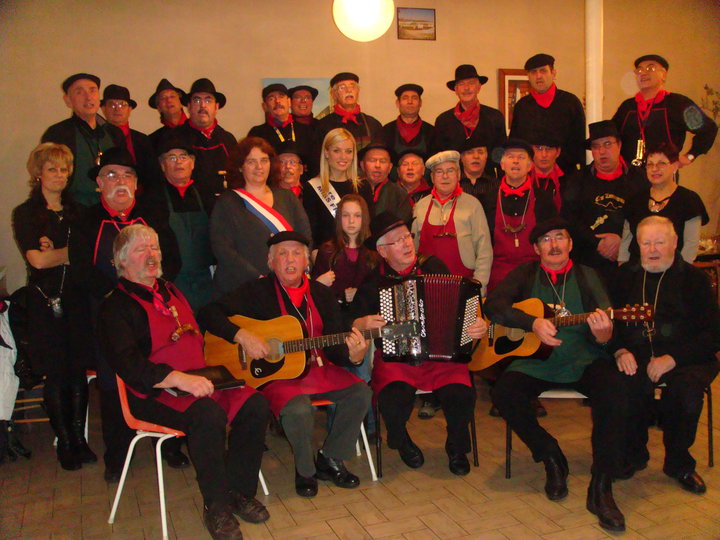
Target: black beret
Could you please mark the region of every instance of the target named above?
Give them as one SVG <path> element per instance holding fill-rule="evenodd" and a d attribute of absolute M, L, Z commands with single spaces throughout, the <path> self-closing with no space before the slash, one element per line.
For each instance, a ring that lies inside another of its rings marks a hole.
<path fill-rule="evenodd" d="M 420 96 L 423 94 L 424 90 L 422 86 L 412 83 L 408 83 L 400 86 L 395 90 L 395 95 L 399 99 L 403 92 L 410 91 L 416 92 Z"/>
<path fill-rule="evenodd" d="M 521 149 L 526 151 L 531 159 L 534 157 L 534 150 L 532 146 L 526 141 L 522 139 L 516 138 L 509 138 L 500 146 L 504 151 L 511 149 Z"/>
<path fill-rule="evenodd" d="M 359 78 L 356 74 L 349 72 L 342 72 L 337 74 L 332 78 L 330 82 L 330 86 L 332 87 L 336 84 L 342 81 L 348 80 L 352 80 L 359 83 Z"/>
<path fill-rule="evenodd" d="M 634 65 L 637 68 L 641 62 L 648 61 L 654 61 L 661 65 L 665 70 L 669 70 L 669 64 L 666 59 L 659 55 L 653 54 L 645 55 L 640 57 L 635 60 Z"/>
<path fill-rule="evenodd" d="M 63 81 L 62 86 L 63 92 L 66 93 L 71 85 L 78 80 L 85 79 L 93 81 L 99 88 L 101 83 L 100 78 L 94 75 L 87 73 L 77 73 L 72 75 Z"/>
<path fill-rule="evenodd" d="M 286 241 L 295 241 L 303 244 L 309 247 L 310 240 L 300 233 L 291 229 L 290 231 L 282 231 L 275 234 L 270 237 L 267 241 L 267 247 Z"/>
<path fill-rule="evenodd" d="M 559 216 L 557 216 L 543 221 L 535 225 L 535 226 L 531 231 L 529 235 L 529 239 L 532 244 L 536 244 L 537 240 L 548 232 L 554 230 L 566 230 L 570 235 L 570 222 Z"/>
<path fill-rule="evenodd" d="M 554 68 L 554 57 L 547 54 L 541 53 L 533 56 L 528 59 L 524 66 L 524 70 L 529 71 L 547 65 L 549 65 L 551 69 Z"/>
<path fill-rule="evenodd" d="M 280 83 L 276 83 L 266 86 L 262 91 L 262 99 L 265 100 L 268 95 L 274 92 L 279 92 L 287 96 L 289 95 L 288 89 L 284 84 Z"/>
<path fill-rule="evenodd" d="M 319 92 L 316 88 L 306 85 L 300 85 L 289 89 L 288 94 L 291 98 L 296 91 L 304 90 L 310 92 L 313 100 L 317 98 Z"/>

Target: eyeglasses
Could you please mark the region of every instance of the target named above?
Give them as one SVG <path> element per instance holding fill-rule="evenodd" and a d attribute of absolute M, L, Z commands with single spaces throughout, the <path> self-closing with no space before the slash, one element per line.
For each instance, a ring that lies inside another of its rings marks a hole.
<path fill-rule="evenodd" d="M 292 97 L 293 100 L 301 101 L 313 101 L 313 99 L 311 95 L 297 95 Z"/>
<path fill-rule="evenodd" d="M 412 233 L 407 233 L 399 238 L 399 239 L 393 242 L 389 242 L 382 244 L 377 244 L 378 248 L 380 246 L 398 246 L 402 245 L 408 241 L 408 239 L 413 240 L 416 234 Z"/>
<path fill-rule="evenodd" d="M 563 233 L 558 233 L 554 235 L 545 235 L 541 237 L 537 240 L 537 243 L 544 245 L 550 244 L 552 242 L 560 243 L 569 239 L 569 237 Z"/>
<path fill-rule="evenodd" d="M 192 104 L 198 105 L 203 103 L 206 105 L 212 105 L 216 101 L 214 97 L 208 97 L 202 98 L 198 96 L 194 96 L 191 100 Z"/>
<path fill-rule="evenodd" d="M 659 69 L 663 69 L 663 68 L 654 64 L 653 64 L 643 67 L 639 67 L 634 70 L 635 75 L 641 75 L 644 73 L 648 73 L 658 71 Z"/>
<path fill-rule="evenodd" d="M 126 108 L 130 106 L 129 105 L 128 103 L 124 101 L 118 101 L 114 102 L 109 102 L 108 105 L 110 109 L 115 110 L 121 110 Z"/>
<path fill-rule="evenodd" d="M 290 166 L 297 166 L 301 163 L 299 160 L 293 159 L 285 159 L 281 160 L 278 160 L 279 164 L 283 166 L 287 165 Z"/>
<path fill-rule="evenodd" d="M 670 165 L 670 163 L 665 161 L 661 161 L 656 163 L 651 162 L 647 162 L 645 166 L 646 169 L 649 170 L 656 168 L 661 170 L 664 169 Z"/>
<path fill-rule="evenodd" d="M 357 90 L 359 86 L 357 84 L 353 83 L 348 83 L 350 84 L 342 84 L 337 87 L 337 90 L 341 92 Z"/>
<path fill-rule="evenodd" d="M 99 176 L 111 182 L 118 182 L 121 180 L 128 182 L 135 179 L 136 175 L 133 173 L 119 173 L 111 171 L 105 174 Z"/>
<path fill-rule="evenodd" d="M 183 154 L 170 154 L 165 156 L 164 159 L 166 160 L 174 163 L 180 161 L 178 162 L 183 162 L 187 161 L 190 157 L 190 155 L 186 153 L 181 153 Z"/>
<path fill-rule="evenodd" d="M 266 157 L 265 158 L 255 159 L 256 158 L 251 159 L 247 159 L 244 161 L 244 165 L 249 166 L 257 166 L 258 164 L 263 165 L 267 165 L 270 163 L 270 159 Z"/>
<path fill-rule="evenodd" d="M 458 172 L 458 168 L 454 167 L 450 167 L 452 168 L 442 169 L 435 169 L 432 171 L 432 175 L 435 176 L 449 176 Z"/>
<path fill-rule="evenodd" d="M 613 145 L 617 144 L 617 141 L 606 141 L 602 143 L 591 143 L 591 150 L 598 150 L 602 148 L 606 149 L 610 149 Z"/>

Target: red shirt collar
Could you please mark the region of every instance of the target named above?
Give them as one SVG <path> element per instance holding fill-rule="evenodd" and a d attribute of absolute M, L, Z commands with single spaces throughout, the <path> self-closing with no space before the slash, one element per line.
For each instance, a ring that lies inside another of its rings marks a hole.
<path fill-rule="evenodd" d="M 171 122 L 166 120 L 165 118 L 161 117 L 161 123 L 166 126 L 171 128 L 179 126 L 185 123 L 188 119 L 187 115 L 185 113 L 183 109 L 181 112 L 181 116 L 179 121 L 176 125 Z"/>
<path fill-rule="evenodd" d="M 381 190 L 384 186 L 389 180 L 387 177 L 384 181 L 380 182 L 377 186 L 373 187 L 373 202 L 377 203 Z"/>
<path fill-rule="evenodd" d="M 443 205 L 452 199 L 459 196 L 463 192 L 460 186 L 459 181 L 454 191 L 445 199 L 441 199 L 434 186 L 431 192 L 434 199 L 438 201 L 442 205 Z"/>
<path fill-rule="evenodd" d="M 126 219 L 132 211 L 134 207 L 136 202 L 136 198 L 133 198 L 129 207 L 123 211 L 119 212 L 111 208 L 107 203 L 103 197 L 101 197 L 101 204 L 112 218 L 116 218 L 119 217 L 123 219 Z"/>
<path fill-rule="evenodd" d="M 558 270 L 552 270 L 548 268 L 541 264 L 541 268 L 549 275 L 551 280 L 552 280 L 553 284 L 557 283 L 558 277 L 563 275 L 570 271 L 573 266 L 572 259 L 568 259 L 568 261 L 564 267 Z"/>
<path fill-rule="evenodd" d="M 206 138 L 210 139 L 215 128 L 218 124 L 217 119 L 215 119 L 213 123 L 210 127 L 206 128 L 201 128 L 197 126 L 193 123 L 191 119 L 188 119 L 188 124 L 194 129 L 202 133 Z"/>
<path fill-rule="evenodd" d="M 182 186 L 178 186 L 174 184 L 169 184 L 172 186 L 178 191 L 182 199 L 183 198 L 184 198 L 186 193 L 188 189 L 194 182 L 194 180 L 190 178 L 189 182 Z"/>
<path fill-rule="evenodd" d="M 273 127 L 279 128 L 283 128 L 293 123 L 293 118 L 292 114 L 289 114 L 285 122 L 281 123 L 270 114 L 266 114 L 267 123 Z"/>

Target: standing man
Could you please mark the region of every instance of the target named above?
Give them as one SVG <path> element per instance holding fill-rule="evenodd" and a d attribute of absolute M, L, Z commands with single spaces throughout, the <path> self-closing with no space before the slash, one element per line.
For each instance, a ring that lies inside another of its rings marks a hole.
<path fill-rule="evenodd" d="M 561 152 L 558 163 L 561 170 L 567 174 L 581 168 L 585 163 L 585 116 L 582 104 L 574 94 L 557 88 L 555 82 L 557 73 L 554 66 L 555 58 L 547 54 L 536 54 L 527 60 L 524 67 L 530 86 L 530 93 L 519 100 L 514 106 L 510 137 L 530 140 L 533 133 L 541 129 L 552 132 L 560 142 Z"/>
<path fill-rule="evenodd" d="M 167 132 L 161 140 L 161 144 L 171 137 L 194 149 L 196 153 L 194 177 L 207 212 L 212 211 L 216 197 L 225 190 L 224 180 L 228 165 L 229 150 L 238 142 L 233 134 L 220 127 L 216 118 L 217 113 L 226 103 L 225 95 L 216 91 L 214 83 L 206 78 L 202 78 L 195 81 L 182 103 L 188 107 L 189 121 Z"/>
<path fill-rule="evenodd" d="M 377 142 L 365 147 L 358 155 L 360 166 L 373 192 L 373 201 L 371 218 L 385 211 L 392 211 L 408 225 L 412 219 L 412 209 L 408 194 L 404 189 L 389 179 L 389 174 L 393 166 L 392 153 L 389 147 L 385 143 Z"/>
<path fill-rule="evenodd" d="M 565 183 L 565 178 L 561 179 L 565 174 L 557 163 L 558 158 L 561 154 L 561 148 L 559 139 L 553 134 L 547 131 L 538 131 L 530 135 L 529 141 L 532 145 L 534 152 L 533 162 L 534 166 L 532 172 L 534 179 L 534 185 L 550 194 L 558 211 L 560 211 L 562 198 L 562 193 Z"/>
<path fill-rule="evenodd" d="M 291 190 L 295 196 L 302 200 L 303 187 L 301 182 L 301 178 L 304 170 L 304 160 L 297 144 L 293 141 L 286 141 L 279 146 L 277 152 L 276 165 L 279 169 L 278 179 L 278 187 L 285 189 Z"/>
<path fill-rule="evenodd" d="M 99 164 L 103 152 L 112 147 L 124 145 L 122 132 L 97 114 L 100 103 L 99 89 L 100 85 L 100 77 L 86 73 L 77 73 L 69 77 L 62 83 L 63 99 L 67 107 L 73 111 L 71 117 L 49 127 L 41 137 L 41 142 L 53 142 L 68 146 L 73 154 L 73 171 L 68 183 L 70 192 L 76 202 L 86 206 L 91 206 L 99 201 L 95 183 L 87 175 L 89 170 Z"/>
<path fill-rule="evenodd" d="M 484 130 L 476 130 L 470 137 L 463 142 L 459 150 L 462 168 L 462 173 L 460 184 L 463 191 L 478 198 L 482 203 L 485 195 L 498 184 L 492 166 L 488 166 L 490 138 Z"/>
<path fill-rule="evenodd" d="M 149 135 L 153 147 L 157 148 L 160 140 L 166 132 L 173 128 L 183 124 L 188 120 L 182 104 L 186 98 L 185 92 L 181 89 L 175 86 L 168 79 L 162 79 L 158 84 L 155 93 L 151 95 L 148 101 L 148 105 L 153 109 L 157 109 L 160 114 L 160 120 L 163 126 Z"/>
<path fill-rule="evenodd" d="M 651 216 L 642 220 L 637 227 L 637 236 L 640 252 L 640 263 L 628 263 L 622 266 L 615 292 L 617 305 L 647 302 L 654 306 L 654 321 L 622 328 L 616 342 L 620 347 L 614 353 L 618 369 L 631 378 L 636 402 L 634 420 L 628 427 L 625 479 L 646 467 L 649 456 L 647 448 L 648 435 L 645 411 L 651 402 L 657 385 L 664 384 L 660 404 L 665 452 L 663 472 L 678 481 L 682 488 L 692 493 L 703 494 L 707 487 L 696 470 L 696 462 L 690 453 L 696 434 L 698 422 L 703 407 L 704 391 L 714 380 L 719 370 L 718 355 L 720 348 L 720 320 L 715 293 L 703 271 L 684 261 L 677 251 L 677 235 L 670 220 L 660 216 Z"/>
<path fill-rule="evenodd" d="M 593 162 L 568 178 L 565 191 L 562 196 L 562 214 L 572 225 L 572 234 L 576 244 L 573 253 L 573 261 L 598 269 L 603 276 L 608 278 L 617 267 L 617 260 L 624 222 L 622 210 L 627 202 L 647 184 L 644 174 L 636 167 L 628 166 L 622 157 L 620 136 L 616 126 L 612 121 L 607 120 L 589 124 L 590 137 L 586 142 L 593 155 Z"/>
<path fill-rule="evenodd" d="M 435 255 L 444 263 L 452 274 L 459 275 L 479 281 L 482 285 L 483 296 L 486 292 L 492 264 L 492 247 L 486 217 L 481 203 L 474 197 L 463 192 L 459 185 L 460 174 L 459 167 L 460 154 L 455 151 L 445 151 L 434 155 L 427 160 L 426 167 L 430 170 L 433 186 L 431 193 L 414 205 L 412 230 L 415 235 L 415 246 L 418 252 L 424 256 Z"/>
<path fill-rule="evenodd" d="M 600 279 L 594 270 L 572 262 L 569 255 L 573 245 L 567 221 L 556 217 L 536 225 L 528 237 L 540 260 L 523 264 L 515 269 L 489 294 L 484 306 L 485 313 L 493 322 L 534 333 L 552 351 L 547 359 L 537 356 L 515 359 L 499 378 L 492 391 L 493 403 L 510 427 L 531 450 L 534 462 L 544 462 L 546 473 L 545 493 L 550 501 L 559 501 L 567 496 L 568 463 L 556 439 L 539 425 L 532 400 L 544 391 L 553 388 L 572 388 L 590 397 L 593 423 L 592 444 L 593 461 L 586 505 L 588 510 L 598 516 L 601 527 L 613 531 L 625 531 L 625 521 L 612 496 L 612 479 L 621 472 L 625 440 L 625 423 L 629 410 L 628 394 L 629 380 L 616 369 L 606 348 L 613 334 L 613 324 L 605 311 L 610 302 Z M 534 316 L 514 307 L 513 303 L 536 297 L 545 303 L 555 305 L 558 316 L 590 312 L 587 323 L 558 329 L 550 319 Z"/>
<path fill-rule="evenodd" d="M 408 149 L 399 154 L 397 165 L 398 179 L 398 185 L 406 190 L 408 196 L 412 208 L 419 200 L 430 192 L 431 188 L 425 180 L 425 167 L 423 154 L 416 153 L 416 151 Z"/>
<path fill-rule="evenodd" d="M 430 146 L 434 132 L 434 127 L 420 118 L 419 114 L 422 103 L 422 94 L 424 90 L 422 86 L 416 84 L 408 83 L 400 86 L 395 90 L 396 100 L 396 105 L 399 111 L 397 119 L 383 126 L 383 137 L 385 142 L 397 155 L 406 150 L 413 150 L 417 153 L 427 155 L 430 150 Z"/>
<path fill-rule="evenodd" d="M 485 130 L 488 136 L 488 149 L 492 155 L 493 149 L 499 147 L 507 138 L 504 115 L 498 110 L 481 104 L 478 98 L 482 85 L 487 82 L 488 77 L 479 75 L 474 65 L 459 65 L 455 71 L 455 79 L 447 82 L 447 87 L 456 93 L 459 101 L 455 107 L 440 114 L 435 121 L 435 133 L 432 152 L 438 152 L 446 150 L 459 150 L 465 140 L 469 138 L 478 130 Z M 498 164 L 493 163 L 491 157 L 491 163 L 493 167 Z"/>
<path fill-rule="evenodd" d="M 639 91 L 634 98 L 627 99 L 622 103 L 612 118 L 620 132 L 623 145 L 622 154 L 627 162 L 637 166 L 641 166 L 646 147 L 664 142 L 672 142 L 677 148 L 683 149 L 687 131 L 693 134 L 692 144 L 688 152 L 679 156 L 680 167 L 691 164 L 700 155 L 708 152 L 712 146 L 717 135 L 718 127 L 694 102 L 684 95 L 669 92 L 664 89 L 669 67 L 668 60 L 654 53 L 637 58 L 634 63 L 636 79 Z"/>
<path fill-rule="evenodd" d="M 287 90 L 291 100 L 291 112 L 296 122 L 303 124 L 309 127 L 314 137 L 315 128 L 318 121 L 313 115 L 313 104 L 318 95 L 318 89 L 307 85 L 300 85 Z"/>
<path fill-rule="evenodd" d="M 283 84 L 277 83 L 269 85 L 262 90 L 263 103 L 261 105 L 266 117 L 265 123 L 252 127 L 248 133 L 248 137 L 259 137 L 265 140 L 278 152 L 281 145 L 287 141 L 295 142 L 302 153 L 308 155 L 313 149 L 312 131 L 309 126 L 295 121 L 290 111 L 291 103 L 287 88 Z"/>

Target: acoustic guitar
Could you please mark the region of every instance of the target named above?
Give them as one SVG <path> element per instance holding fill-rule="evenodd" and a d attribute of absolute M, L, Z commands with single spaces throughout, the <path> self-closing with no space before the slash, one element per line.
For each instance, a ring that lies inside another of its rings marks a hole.
<path fill-rule="evenodd" d="M 516 328 L 510 328 L 488 321 L 488 333 L 479 343 L 468 366 L 471 371 L 479 371 L 494 365 L 503 360 L 510 361 L 519 358 L 533 358 L 546 359 L 554 348 L 542 343 L 535 333 Z M 556 316 L 554 311 L 538 298 L 532 298 L 513 304 L 513 307 L 535 317 L 548 319 L 558 328 L 583 324 L 593 312 L 566 316 Z M 653 320 L 653 307 L 648 304 L 616 308 L 609 308 L 605 310 L 610 319 L 630 323 L 638 323 Z"/>
<path fill-rule="evenodd" d="M 256 388 L 275 380 L 284 380 L 297 378 L 303 374 L 308 366 L 305 351 L 343 344 L 351 332 L 347 332 L 308 338 L 303 337 L 303 332 L 300 322 L 294 317 L 287 315 L 268 320 L 259 320 L 237 315 L 229 318 L 232 323 L 258 336 L 266 341 L 271 349 L 267 358 L 249 359 L 239 344 L 229 342 L 208 332 L 205 337 L 205 360 L 207 365 L 225 365 L 236 379 L 244 379 L 247 385 Z M 419 325 L 417 321 L 406 321 L 386 325 L 380 328 L 365 330 L 360 333 L 367 339 L 381 338 L 389 340 L 411 337 L 419 335 Z"/>

